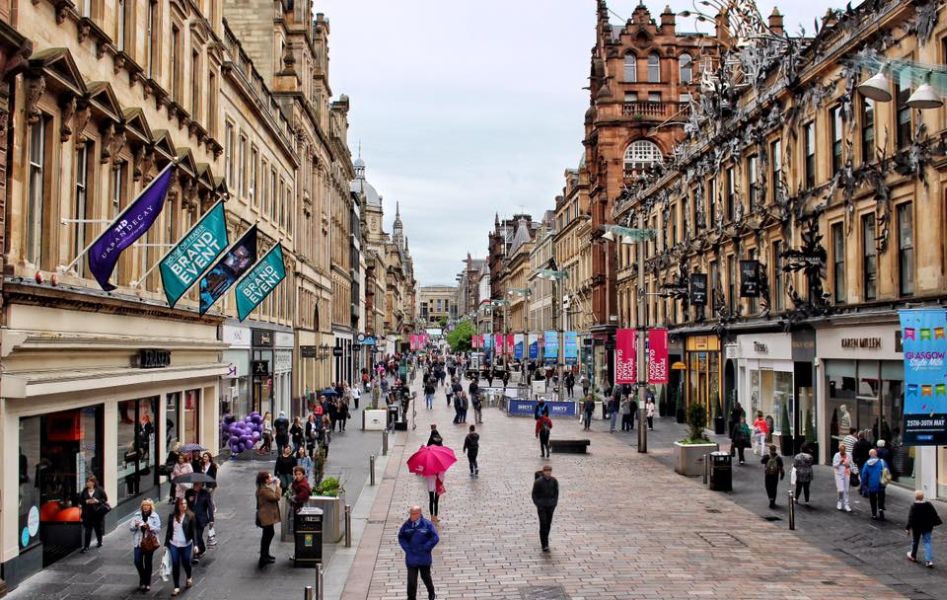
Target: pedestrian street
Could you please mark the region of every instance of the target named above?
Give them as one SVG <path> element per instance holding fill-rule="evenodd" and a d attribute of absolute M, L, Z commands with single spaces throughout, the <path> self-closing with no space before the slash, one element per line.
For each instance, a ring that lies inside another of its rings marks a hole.
<path fill-rule="evenodd" d="M 577 600 L 688 598 L 905 598 L 823 550 L 733 502 L 725 495 L 709 491 L 697 480 L 683 478 L 650 455 L 638 454 L 625 435 L 582 431 L 576 419 L 555 419 L 552 439 L 588 437 L 592 440 L 589 456 L 553 454 L 550 459 L 541 459 L 533 419 L 508 417 L 495 408 L 484 408 L 484 423 L 476 428 L 480 434 L 479 478 L 471 478 L 461 448 L 469 424 L 452 425 L 453 409 L 448 409 L 443 388 L 438 388 L 433 411 L 417 406 L 416 429 L 398 434 L 342 598 L 346 600 L 393 600 L 405 598 L 406 568 L 396 535 L 412 504 L 421 505 L 428 518 L 427 491 L 423 480 L 407 471 L 403 461 L 428 439 L 430 423 L 436 423 L 445 443 L 458 453 L 458 462 L 446 473 L 446 492 L 440 499 L 439 545 L 434 549 L 433 580 L 439 598 L 484 598 L 518 600 L 535 597 Z M 551 464 L 560 489 L 550 540 L 551 553 L 542 553 L 539 543 L 537 513 L 529 498 L 534 474 L 545 464 Z"/>

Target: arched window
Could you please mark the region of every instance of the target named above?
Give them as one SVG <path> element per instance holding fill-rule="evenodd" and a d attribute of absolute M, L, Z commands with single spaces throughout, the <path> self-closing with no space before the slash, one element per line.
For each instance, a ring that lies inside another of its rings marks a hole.
<path fill-rule="evenodd" d="M 624 154 L 624 165 L 626 173 L 636 171 L 653 165 L 663 163 L 663 156 L 658 146 L 654 143 L 648 140 L 638 140 L 631 143 L 626 150 Z"/>
<path fill-rule="evenodd" d="M 685 84 L 691 83 L 693 78 L 693 62 L 692 57 L 688 54 L 683 54 L 679 56 L 680 79 L 680 83 Z"/>
<path fill-rule="evenodd" d="M 637 59 L 636 55 L 630 53 L 625 56 L 624 63 L 624 82 L 637 82 Z"/>
<path fill-rule="evenodd" d="M 660 64 L 660 58 L 657 53 L 653 53 L 648 56 L 648 82 L 653 83 L 657 83 L 661 81 Z"/>

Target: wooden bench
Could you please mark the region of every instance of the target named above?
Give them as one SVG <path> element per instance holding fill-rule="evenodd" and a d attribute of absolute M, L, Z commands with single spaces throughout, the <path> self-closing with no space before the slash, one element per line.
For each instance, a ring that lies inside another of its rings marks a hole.
<path fill-rule="evenodd" d="M 590 439 L 552 439 L 550 442 L 550 451 L 557 453 L 572 453 L 585 454 L 590 444 Z"/>

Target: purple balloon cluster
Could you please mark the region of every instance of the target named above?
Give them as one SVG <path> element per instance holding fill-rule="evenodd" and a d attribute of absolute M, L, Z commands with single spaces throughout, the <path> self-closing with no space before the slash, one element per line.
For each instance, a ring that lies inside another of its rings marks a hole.
<path fill-rule="evenodd" d="M 241 420 L 231 415 L 225 415 L 221 429 L 222 443 L 227 444 L 230 448 L 232 454 L 237 455 L 252 448 L 260 441 L 262 432 L 262 417 L 259 412 L 255 411 Z"/>

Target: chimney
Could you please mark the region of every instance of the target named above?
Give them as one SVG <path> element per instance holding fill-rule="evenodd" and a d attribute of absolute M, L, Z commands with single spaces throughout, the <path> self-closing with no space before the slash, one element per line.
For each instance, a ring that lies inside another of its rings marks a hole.
<path fill-rule="evenodd" d="M 666 35 L 675 35 L 675 14 L 671 9 L 669 5 L 667 5 L 661 15 L 661 32 Z"/>
<path fill-rule="evenodd" d="M 768 23 L 770 31 L 775 35 L 780 36 L 784 35 L 783 17 L 776 6 L 774 8 L 771 14 L 768 18 Z"/>

